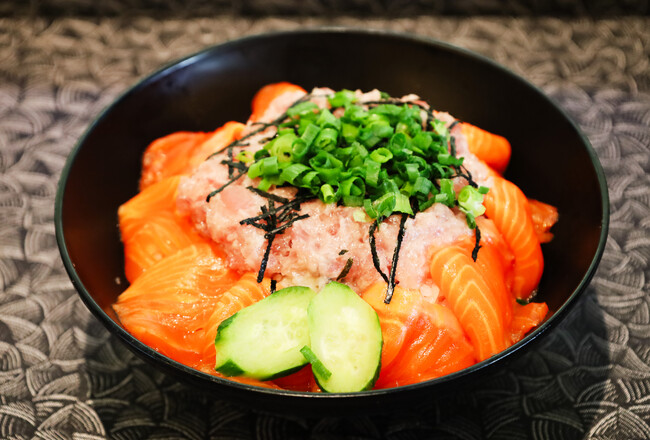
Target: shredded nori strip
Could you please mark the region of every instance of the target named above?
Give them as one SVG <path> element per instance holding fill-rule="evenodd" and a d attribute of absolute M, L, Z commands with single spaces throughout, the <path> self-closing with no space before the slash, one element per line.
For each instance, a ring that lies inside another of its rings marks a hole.
<path fill-rule="evenodd" d="M 279 215 L 279 219 L 283 220 L 287 217 L 287 213 L 290 213 L 290 210 L 300 210 L 300 204 L 309 200 L 313 199 L 313 197 L 297 197 L 294 199 L 289 201 L 285 204 L 278 207 L 273 210 L 269 210 L 259 215 L 249 218 L 241 220 L 239 224 L 247 224 L 254 225 L 258 221 L 265 220 L 273 214 L 275 215 Z"/>
<path fill-rule="evenodd" d="M 234 170 L 233 164 L 234 162 L 234 153 L 232 148 L 227 149 L 228 161 L 222 161 L 222 164 L 225 163 L 228 165 L 228 175 L 229 179 L 232 179 Z"/>
<path fill-rule="evenodd" d="M 456 125 L 461 123 L 461 121 L 457 119 L 456 119 L 449 125 L 448 129 L 451 133 L 451 131 Z"/>
<path fill-rule="evenodd" d="M 269 199 L 283 204 L 287 204 L 289 201 L 289 199 L 264 191 L 252 186 L 248 186 L 247 189 L 267 199 Z"/>
<path fill-rule="evenodd" d="M 398 233 L 397 240 L 392 259 L 391 267 L 387 290 L 385 300 L 384 298 L 384 303 L 389 304 L 392 298 L 396 284 L 395 279 L 399 253 L 405 232 L 405 223 L 408 217 L 408 214 L 403 213 L 400 221 L 400 225 Z"/>
<path fill-rule="evenodd" d="M 337 276 L 336 280 L 339 281 L 345 278 L 349 272 L 353 264 L 353 260 L 352 258 L 348 258 L 344 267 L 339 275 Z"/>
<path fill-rule="evenodd" d="M 457 168 L 456 167 L 457 173 L 454 175 L 450 177 L 461 177 L 467 180 L 468 184 L 469 185 L 475 188 L 479 187 L 477 183 L 474 181 L 471 173 L 467 168 L 462 165 Z"/>
<path fill-rule="evenodd" d="M 261 213 L 260 215 L 240 221 L 240 225 L 250 225 L 265 231 L 264 237 L 267 241 L 267 246 L 258 273 L 257 282 L 261 283 L 267 266 L 273 241 L 277 235 L 283 233 L 297 221 L 308 218 L 308 214 L 299 215 L 300 203 L 304 202 L 309 199 L 303 196 L 299 196 L 292 200 L 249 186 L 247 189 L 252 192 L 266 198 L 268 206 L 260 206 Z M 284 203 L 280 207 L 276 207 L 275 202 Z"/>
<path fill-rule="evenodd" d="M 247 134 L 224 147 L 214 152 L 205 159 L 209 159 L 218 154 L 234 147 L 250 145 L 246 143 L 241 142 L 273 126 L 277 127 L 288 117 L 286 110 L 284 113 L 271 122 L 254 122 L 253 124 L 261 126 L 259 128 Z M 287 110 L 304 101 L 307 101 L 314 96 L 310 94 L 306 94 L 297 100 L 288 107 Z"/>
<path fill-rule="evenodd" d="M 455 137 L 451 136 L 450 137 L 450 152 L 453 157 L 456 157 L 456 146 Z"/>
<path fill-rule="evenodd" d="M 374 222 L 371 223 L 369 230 L 369 241 L 373 263 L 376 270 L 381 276 L 386 283 L 388 283 L 388 276 L 381 270 L 379 258 L 377 253 L 375 236 L 374 235 L 376 229 L 381 221 L 378 217 Z"/>
<path fill-rule="evenodd" d="M 270 283 L 270 289 L 271 293 L 274 293 L 276 291 L 277 287 L 277 280 L 273 279 L 272 279 Z"/>
<path fill-rule="evenodd" d="M 228 165 L 229 168 L 238 169 L 236 170 L 243 171 L 248 171 L 248 167 L 243 163 L 238 161 L 235 161 L 233 157 L 233 159 L 227 160 L 223 160 L 222 159 L 221 164 Z M 233 176 L 228 176 L 231 177 Z"/>
<path fill-rule="evenodd" d="M 263 258 L 261 262 L 260 267 L 257 278 L 257 283 L 261 283 L 263 279 L 264 275 L 268 262 L 272 245 L 275 235 L 273 234 L 266 237 L 267 241 L 267 246 Z M 270 230 L 270 228 L 275 228 L 276 224 L 276 218 L 275 214 L 271 214 L 271 215 L 267 221 L 267 226 Z M 269 200 L 268 203 L 271 210 L 274 208 L 274 204 L 273 200 Z M 264 214 L 267 210 L 267 206 L 261 206 L 260 209 Z"/>
<path fill-rule="evenodd" d="M 343 249 L 339 252 L 339 256 L 346 254 L 348 251 L 347 249 Z"/>
<path fill-rule="evenodd" d="M 480 245 L 479 244 L 481 237 L 480 229 L 477 225 L 474 230 L 475 230 L 475 243 L 471 256 L 474 262 L 476 262 L 479 250 L 482 246 Z"/>
<path fill-rule="evenodd" d="M 308 213 L 303 215 L 292 215 L 284 224 L 277 227 L 269 231 L 265 234 L 265 238 L 269 238 L 278 234 L 281 234 L 287 229 L 294 223 L 299 220 L 305 219 L 309 217 Z"/>

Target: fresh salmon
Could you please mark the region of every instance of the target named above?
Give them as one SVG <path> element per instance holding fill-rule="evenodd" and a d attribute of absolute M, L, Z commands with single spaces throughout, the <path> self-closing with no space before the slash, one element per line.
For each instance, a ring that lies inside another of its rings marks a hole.
<path fill-rule="evenodd" d="M 378 314 L 383 336 L 382 368 L 376 388 L 402 386 L 442 376 L 465 368 L 507 348 L 544 320 L 549 308 L 543 303 L 517 304 L 515 298 L 527 298 L 537 286 L 543 265 L 539 244 L 553 238 L 549 230 L 557 220 L 556 208 L 528 198 L 515 186 L 501 177 L 510 159 L 511 149 L 507 139 L 463 122 L 455 130 L 462 131 L 458 145 L 472 159 L 465 164 L 480 183 L 491 187 L 485 198 L 486 216 L 477 219 L 481 237 L 479 253 L 473 260 L 474 236 L 460 213 L 439 204 L 407 221 L 397 272 L 398 285 L 389 304 L 384 303 L 386 285 L 374 271 L 368 245 L 368 223 L 356 221 L 352 209 L 305 202 L 300 212 L 309 216 L 275 239 L 266 274 L 281 274 L 286 282 L 305 284 L 335 278 L 349 258 L 354 263 L 344 282 L 357 289 Z M 214 371 L 214 341 L 220 322 L 271 294 L 269 278 L 258 284 L 256 271 L 265 247 L 264 232 L 241 227 L 241 219 L 255 216 L 265 201 L 246 188 L 253 183 L 245 176 L 206 202 L 206 194 L 230 180 L 229 168 L 221 163 L 227 153 L 205 159 L 282 114 L 286 108 L 307 93 L 301 87 L 284 82 L 265 86 L 254 96 L 249 124 L 230 122 L 211 133 L 179 132 L 154 141 L 144 153 L 141 193 L 119 208 L 119 222 L 125 249 L 125 271 L 132 284 L 113 307 L 124 327 L 139 340 L 175 360 L 215 376 L 222 376 Z M 230 376 L 230 380 L 267 388 L 304 391 L 320 391 L 309 365 L 293 374 L 270 382 Z M 374 233 L 381 267 L 389 265 L 398 230 L 396 219 L 389 219 Z M 235 152 L 260 149 L 263 141 L 276 132 L 271 128 L 251 136 Z M 229 251 L 228 255 L 195 230 L 195 225 Z M 326 99 L 317 92 L 310 99 L 322 107 L 327 105 Z M 371 100 L 381 99 L 378 90 L 363 96 Z M 281 188 L 282 197 L 291 198 L 292 192 Z"/>
<path fill-rule="evenodd" d="M 131 283 L 145 271 L 158 261 L 191 244 L 203 243 L 207 241 L 197 233 L 188 217 L 178 214 L 175 203 L 176 191 L 180 178 L 174 176 L 162 180 L 149 186 L 129 201 L 122 205 L 118 211 L 118 215 L 121 235 L 124 246 L 125 260 L 125 273 L 127 280 Z"/>
<path fill-rule="evenodd" d="M 486 216 L 493 221 L 496 227 L 501 233 L 512 251 L 514 256 L 514 277 L 512 291 L 517 298 L 524 299 L 531 295 L 539 283 L 544 265 L 542 253 L 530 212 L 528 200 L 522 191 L 514 184 L 504 178 L 494 177 L 488 193 L 483 201 L 486 208 Z"/>
<path fill-rule="evenodd" d="M 433 254 L 430 265 L 431 278 L 440 287 L 441 293 L 446 299 L 474 347 L 477 360 L 481 361 L 507 348 L 504 321 L 504 311 L 498 298 L 484 278 L 478 266 L 461 246 L 455 245 L 436 250 Z"/>
<path fill-rule="evenodd" d="M 166 177 L 173 176 L 185 173 L 188 165 L 188 159 L 196 147 L 202 144 L 211 135 L 207 133 L 197 132 L 177 132 L 153 141 L 147 148 L 144 153 L 142 162 L 143 166 L 140 182 L 140 189 L 145 189 L 150 185 L 160 181 Z"/>
<path fill-rule="evenodd" d="M 252 101 L 252 113 L 249 120 L 253 122 L 267 119 L 263 117 L 268 112 L 278 113 L 272 107 L 282 104 L 283 109 L 280 113 L 296 100 L 307 93 L 303 88 L 294 84 L 287 82 L 280 82 L 267 85 L 263 87 L 257 92 Z M 273 103 L 279 98 L 284 95 L 290 98 L 288 103 Z"/>
<path fill-rule="evenodd" d="M 171 213 L 176 212 L 176 203 L 177 191 L 180 180 L 180 176 L 172 176 L 153 184 L 120 206 L 118 210 L 118 217 L 121 234 L 123 238 L 131 236 L 141 227 L 147 223 L 149 214 L 162 212 Z"/>
<path fill-rule="evenodd" d="M 511 147 L 507 139 L 499 135 L 494 134 L 465 122 L 461 124 L 461 130 L 467 140 L 468 146 L 470 151 L 489 166 L 501 174 L 503 174 L 510 160 L 511 154 Z"/>
<path fill-rule="evenodd" d="M 207 243 L 207 239 L 200 236 L 187 219 L 181 219 L 173 213 L 157 213 L 151 215 L 145 224 L 130 236 L 123 236 L 125 263 L 125 274 L 128 281 L 132 283 L 146 270 L 162 259 L 192 244 Z"/>
<path fill-rule="evenodd" d="M 199 244 L 186 247 L 154 264 L 121 294 L 113 307 L 121 323 L 133 336 L 149 346 L 173 359 L 189 366 L 195 366 L 200 362 L 208 320 L 224 292 L 229 289 L 237 279 L 236 274 L 227 268 L 223 259 L 207 244 Z"/>
<path fill-rule="evenodd" d="M 223 293 L 215 304 L 210 307 L 206 313 L 208 314 L 205 332 L 205 338 L 202 349 L 202 355 L 204 359 L 213 361 L 215 357 L 215 351 L 214 342 L 218 328 L 222 321 L 228 318 L 240 310 L 257 302 L 270 294 L 270 279 L 265 278 L 261 283 L 257 283 L 257 274 L 253 273 L 246 273 Z"/>
<path fill-rule="evenodd" d="M 496 299 L 498 307 L 501 312 L 504 326 L 508 327 L 512 319 L 512 309 L 515 299 L 511 292 L 512 281 L 511 277 L 512 273 L 512 260 L 508 264 L 499 250 L 499 246 L 493 242 L 486 240 L 481 240 L 479 250 L 476 254 L 475 266 L 479 271 L 483 279 L 490 288 Z M 471 257 L 473 249 L 475 244 L 466 240 L 458 244 L 463 249 L 467 257 Z"/>
<path fill-rule="evenodd" d="M 549 204 L 532 199 L 528 199 L 528 203 L 534 228 L 540 243 L 546 243 L 551 241 L 554 235 L 550 231 L 553 226 L 557 223 L 559 216 L 557 208 Z"/>
<path fill-rule="evenodd" d="M 362 298 L 371 305 L 378 315 L 382 331 L 383 340 L 382 355 L 382 368 L 386 369 L 390 366 L 406 341 L 406 337 L 420 313 L 423 301 L 422 296 L 418 290 L 410 290 L 397 286 L 394 291 L 392 299 L 387 305 L 384 301 L 386 296 L 387 284 L 383 282 L 377 282 L 372 285 L 362 294 Z"/>
<path fill-rule="evenodd" d="M 440 377 L 465 368 L 475 363 L 474 349 L 468 340 L 457 318 L 450 309 L 440 304 L 423 302 L 419 313 L 416 319 L 411 325 L 405 342 L 392 365 L 382 369 L 375 387 L 380 388 L 395 387 L 419 382 Z"/>
<path fill-rule="evenodd" d="M 301 391 L 316 391 L 319 389 L 312 371 L 311 365 L 307 365 L 298 371 L 290 375 L 273 380 L 273 383 L 284 390 Z"/>
<path fill-rule="evenodd" d="M 544 303 L 529 303 L 525 305 L 517 304 L 514 305 L 514 312 L 511 327 L 511 340 L 513 344 L 519 341 L 532 329 L 542 323 L 548 313 L 548 306 Z"/>
<path fill-rule="evenodd" d="M 192 151 L 187 158 L 187 164 L 183 174 L 189 173 L 197 167 L 211 155 L 223 149 L 236 140 L 240 138 L 242 133 L 246 126 L 242 123 L 230 121 L 225 124 L 210 134 L 210 136 L 194 149 Z"/>

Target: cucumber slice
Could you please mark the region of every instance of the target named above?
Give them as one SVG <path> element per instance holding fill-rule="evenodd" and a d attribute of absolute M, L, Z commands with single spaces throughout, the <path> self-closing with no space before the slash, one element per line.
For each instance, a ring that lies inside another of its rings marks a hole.
<path fill-rule="evenodd" d="M 381 365 L 381 357 L 383 341 L 379 319 L 374 309 L 345 284 L 331 282 L 312 299 L 308 309 L 309 332 L 311 341 L 310 349 L 326 369 L 312 369 L 315 377 L 321 389 L 327 392 L 353 392 L 371 389 L 377 380 Z"/>
<path fill-rule="evenodd" d="M 309 330 L 307 320 L 307 307 L 316 293 L 307 287 L 290 287 L 279 290 L 260 301 L 241 310 L 220 324 L 215 340 L 216 358 L 215 370 L 227 376 L 245 376 L 256 379 L 267 380 L 287 375 L 302 368 L 307 362 L 300 350 L 310 343 Z"/>

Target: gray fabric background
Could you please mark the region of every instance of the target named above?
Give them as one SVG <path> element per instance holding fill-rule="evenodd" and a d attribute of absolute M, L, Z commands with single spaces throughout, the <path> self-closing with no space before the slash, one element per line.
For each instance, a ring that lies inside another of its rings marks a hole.
<path fill-rule="evenodd" d="M 650 438 L 650 137 L 650 20 L 646 17 L 585 17 L 413 16 L 400 18 L 341 16 L 322 17 L 227 15 L 149 17 L 145 15 L 40 15 L 46 2 L 23 3 L 22 15 L 0 19 L 0 438 L 564 438 Z M 94 116 L 123 90 L 164 63 L 228 39 L 261 32 L 331 24 L 398 30 L 439 38 L 478 52 L 504 64 L 542 88 L 573 117 L 593 143 L 607 176 L 611 202 L 611 226 L 606 250 L 596 276 L 572 314 L 535 349 L 513 365 L 466 390 L 417 404 L 406 412 L 394 408 L 385 416 L 342 418 L 302 418 L 290 415 L 272 415 L 239 407 L 187 388 L 137 360 L 120 342 L 110 336 L 81 303 L 63 269 L 54 238 L 53 209 L 57 181 L 68 152 Z M 647 12 L 647 2 L 619 2 L 617 8 L 631 7 Z M 328 2 L 308 2 L 315 11 Z M 589 3 L 556 1 L 564 6 Z M 489 9 L 491 2 L 475 2 Z"/>

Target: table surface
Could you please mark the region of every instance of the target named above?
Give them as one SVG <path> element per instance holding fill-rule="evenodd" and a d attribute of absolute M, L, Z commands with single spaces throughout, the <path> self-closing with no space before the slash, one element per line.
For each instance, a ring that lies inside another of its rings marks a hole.
<path fill-rule="evenodd" d="M 0 19 L 0 337 L 0 438 L 537 438 L 650 438 L 650 67 L 650 19 L 642 17 L 599 19 L 576 18 L 430 17 L 389 19 L 213 16 L 209 18 L 167 18 L 155 20 L 144 16 L 103 18 L 25 17 Z M 564 322 L 546 336 L 541 344 L 510 367 L 491 376 L 474 389 L 423 402 L 409 413 L 347 418 L 301 418 L 290 415 L 278 416 L 239 407 L 198 393 L 143 364 L 101 326 L 80 301 L 63 268 L 56 245 L 53 218 L 54 199 L 60 171 L 74 143 L 97 113 L 133 82 L 170 61 L 225 40 L 262 32 L 320 25 L 360 26 L 409 32 L 442 39 L 490 57 L 538 85 L 571 115 L 589 138 L 600 159 L 607 177 L 611 206 L 611 222 L 607 245 L 599 268 L 585 294 Z"/>

